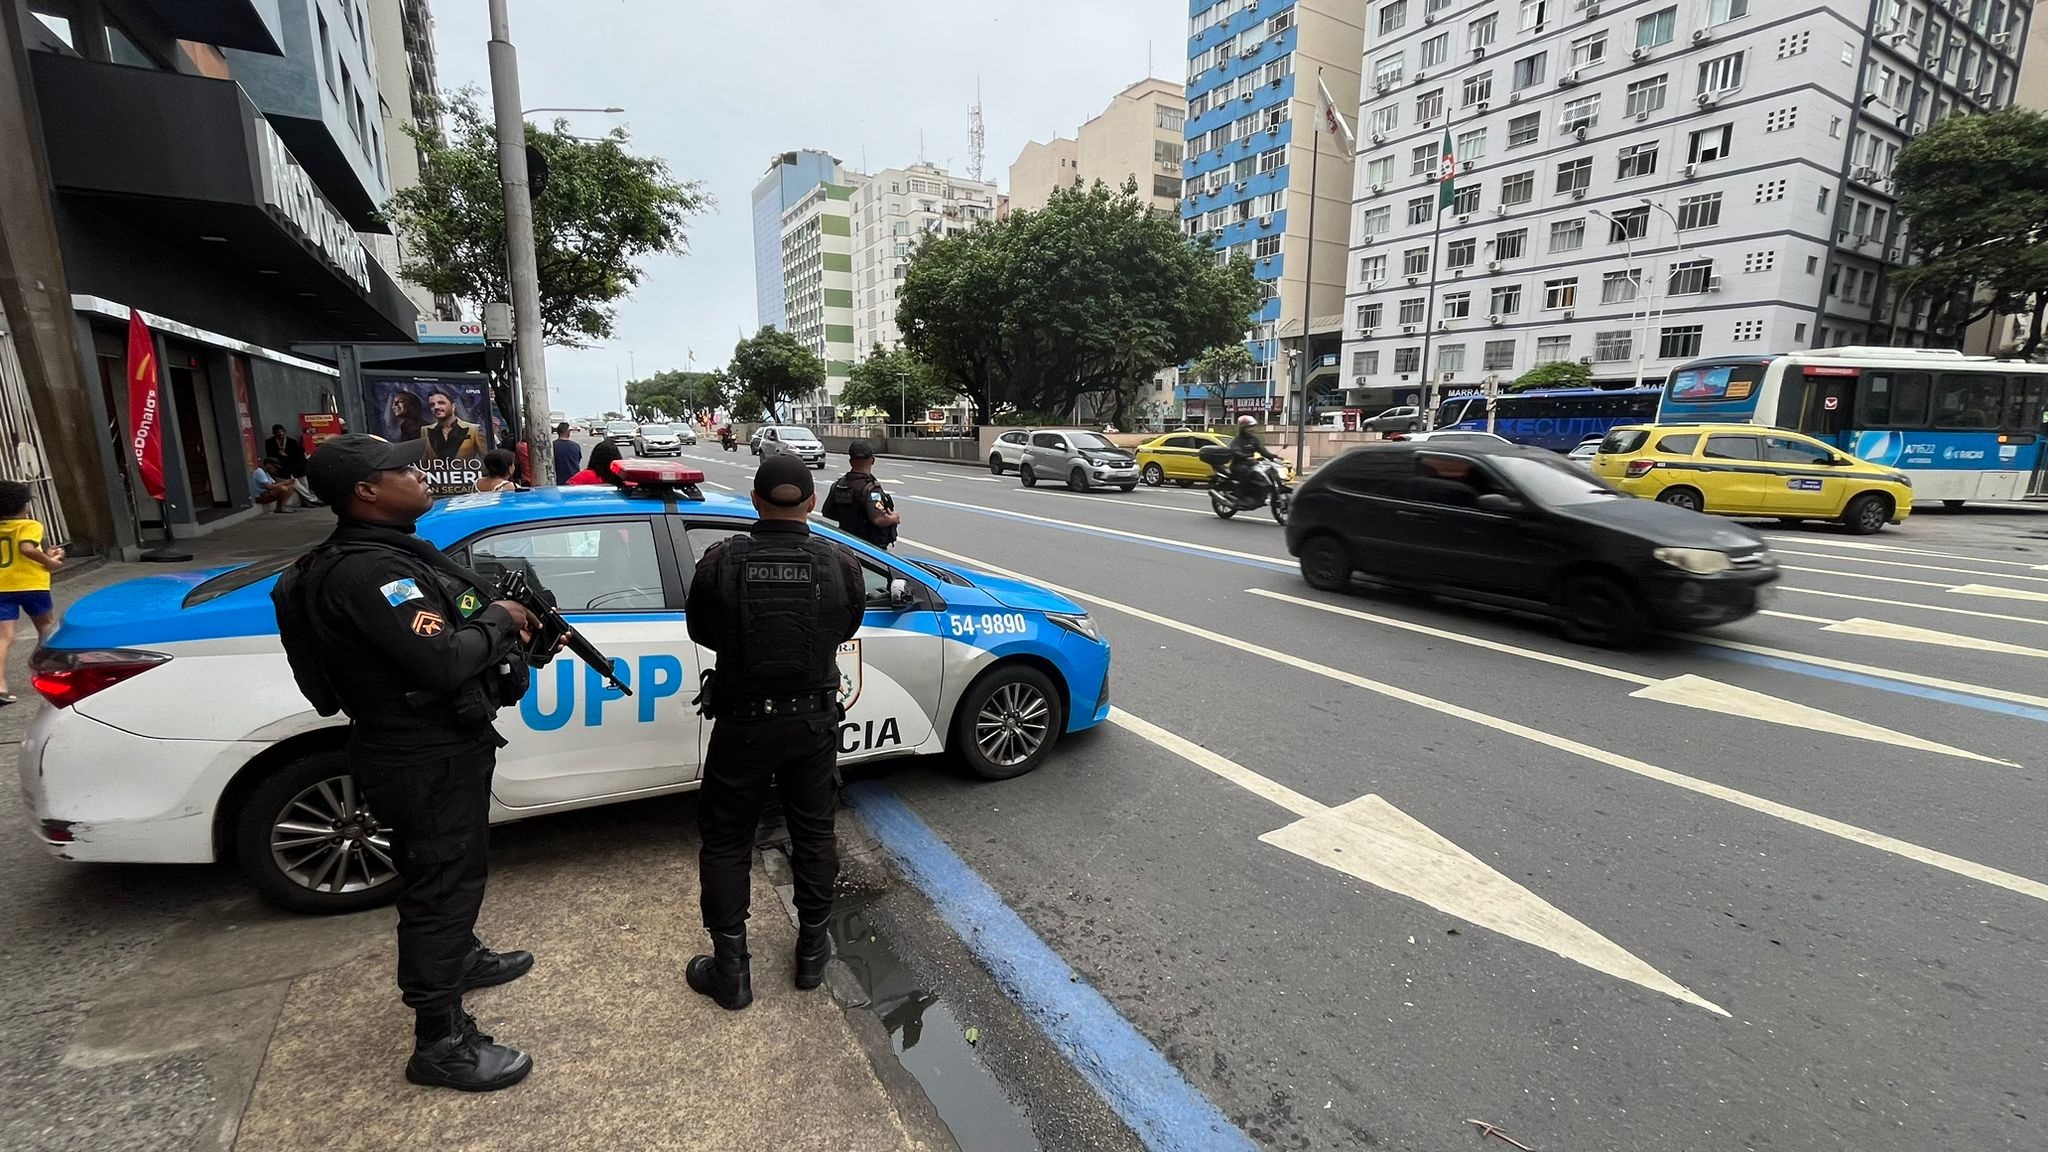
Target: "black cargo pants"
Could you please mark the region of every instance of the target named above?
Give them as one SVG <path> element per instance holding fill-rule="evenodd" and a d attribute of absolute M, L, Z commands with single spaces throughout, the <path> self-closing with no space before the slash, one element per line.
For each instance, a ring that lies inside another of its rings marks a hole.
<path fill-rule="evenodd" d="M 830 912 L 838 864 L 836 841 L 838 711 L 747 721 L 720 718 L 713 727 L 699 799 L 701 904 L 704 924 L 709 931 L 728 932 L 743 928 L 749 912 L 751 863 L 762 810 L 771 788 L 779 801 L 790 837 L 795 903 L 803 920 L 816 923 Z"/>
<path fill-rule="evenodd" d="M 462 976 L 476 940 L 474 929 L 484 896 L 488 867 L 489 790 L 497 750 L 487 745 L 474 750 L 430 754 L 427 758 L 402 761 L 357 753 L 351 772 L 367 806 L 391 836 L 394 863 L 399 872 L 397 980 L 405 1005 L 429 1014 L 460 1003 Z"/>

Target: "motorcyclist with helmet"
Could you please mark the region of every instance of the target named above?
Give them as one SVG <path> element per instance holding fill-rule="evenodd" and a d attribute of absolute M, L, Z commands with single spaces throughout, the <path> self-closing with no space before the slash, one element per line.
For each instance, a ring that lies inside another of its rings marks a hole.
<path fill-rule="evenodd" d="M 1240 491 L 1254 491 L 1264 485 L 1253 465 L 1260 457 L 1278 462 L 1281 458 L 1265 448 L 1255 430 L 1257 423 L 1256 418 L 1248 414 L 1239 416 L 1237 433 L 1229 445 L 1231 451 L 1230 476 L 1233 483 Z"/>

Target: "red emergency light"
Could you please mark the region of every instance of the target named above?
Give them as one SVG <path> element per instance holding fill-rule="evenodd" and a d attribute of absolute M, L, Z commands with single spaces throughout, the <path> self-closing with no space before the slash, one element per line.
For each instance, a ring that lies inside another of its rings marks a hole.
<path fill-rule="evenodd" d="M 702 500 L 700 486 L 706 478 L 700 469 L 688 467 L 676 462 L 634 458 L 616 461 L 611 466 L 613 473 L 627 490 L 652 495 L 679 494 L 685 499 Z"/>

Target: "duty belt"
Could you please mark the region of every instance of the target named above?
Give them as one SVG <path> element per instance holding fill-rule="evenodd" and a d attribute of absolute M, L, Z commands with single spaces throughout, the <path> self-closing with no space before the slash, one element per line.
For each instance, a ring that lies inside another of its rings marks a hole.
<path fill-rule="evenodd" d="M 777 717 L 807 716 L 837 710 L 837 689 L 829 689 L 792 696 L 745 698 L 728 703 L 722 700 L 718 704 L 717 718 L 721 720 L 754 720 Z"/>

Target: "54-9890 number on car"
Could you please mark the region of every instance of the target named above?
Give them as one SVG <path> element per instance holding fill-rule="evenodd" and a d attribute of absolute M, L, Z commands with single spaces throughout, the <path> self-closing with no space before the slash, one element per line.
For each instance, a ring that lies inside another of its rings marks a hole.
<path fill-rule="evenodd" d="M 1022 634 L 1030 628 L 1025 615 L 1012 613 L 973 615 L 951 614 L 948 618 L 951 633 L 954 637 L 980 635 L 1013 635 Z"/>

